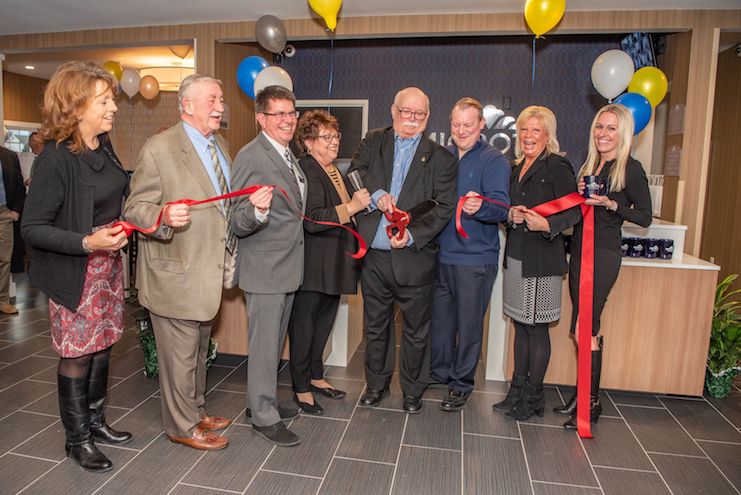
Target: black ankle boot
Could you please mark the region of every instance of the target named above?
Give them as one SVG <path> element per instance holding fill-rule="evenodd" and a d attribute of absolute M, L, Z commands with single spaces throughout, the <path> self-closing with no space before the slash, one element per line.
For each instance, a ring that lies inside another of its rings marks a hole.
<path fill-rule="evenodd" d="M 112 463 L 105 455 L 98 450 L 93 441 L 90 429 L 87 392 L 87 385 L 88 377 L 78 378 L 71 378 L 58 374 L 58 391 L 60 411 L 60 416 L 65 429 L 66 441 L 65 448 L 67 456 L 79 464 L 83 469 L 93 472 L 105 472 L 112 469 Z"/>
<path fill-rule="evenodd" d="M 521 398 L 523 394 L 523 388 L 527 378 L 524 376 L 514 374 L 511 383 L 510 388 L 506 397 L 503 401 L 494 404 L 492 407 L 494 411 L 505 413 L 509 412 L 512 408 Z"/>
<path fill-rule="evenodd" d="M 120 432 L 113 429 L 106 423 L 103 409 L 107 392 L 108 372 L 108 357 L 104 359 L 93 359 L 91 363 L 88 393 L 90 425 L 90 431 L 94 439 L 102 443 L 113 444 L 124 444 L 132 440 L 132 434 L 128 432 Z"/>
<path fill-rule="evenodd" d="M 602 361 L 603 337 L 598 338 L 599 349 L 591 352 L 591 377 L 590 400 L 590 423 L 598 423 L 598 419 L 602 412 L 602 408 L 599 395 Z M 576 405 L 570 417 L 563 425 L 565 429 L 577 429 L 576 412 Z"/>
<path fill-rule="evenodd" d="M 534 385 L 527 381 L 524 386 L 524 392 L 522 398 L 514 405 L 510 411 L 505 414 L 507 418 L 524 421 L 535 415 L 543 418 L 545 402 L 544 397 L 543 385 Z"/>
<path fill-rule="evenodd" d="M 568 415 L 572 415 L 575 413 L 576 409 L 577 396 L 576 391 L 566 404 L 561 406 L 553 407 L 553 411 L 560 414 Z"/>

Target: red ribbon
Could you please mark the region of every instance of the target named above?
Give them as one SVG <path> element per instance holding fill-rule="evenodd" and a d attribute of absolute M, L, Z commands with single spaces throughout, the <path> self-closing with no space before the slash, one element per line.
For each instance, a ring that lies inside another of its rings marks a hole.
<path fill-rule="evenodd" d="M 532 210 L 544 217 L 552 215 L 576 206 L 580 206 L 583 218 L 583 232 L 581 252 L 581 265 L 579 283 L 579 311 L 578 320 L 579 332 L 577 344 L 578 354 L 577 387 L 577 430 L 580 438 L 592 438 L 590 420 L 591 362 L 591 346 L 593 303 L 594 265 L 594 209 L 589 205 L 584 204 L 585 198 L 576 192 L 564 196 L 532 208 Z M 468 238 L 468 234 L 464 230 L 461 223 L 461 214 L 463 205 L 468 198 L 475 197 L 510 209 L 510 206 L 502 202 L 478 195 L 479 196 L 461 196 L 458 201 L 455 216 L 457 232 L 464 238 Z"/>
<path fill-rule="evenodd" d="M 201 200 L 195 200 L 186 198 L 168 202 L 162 207 L 154 224 L 147 228 L 143 228 L 123 220 L 114 223 L 112 227 L 120 226 L 128 237 L 136 231 L 146 234 L 150 234 L 156 231 L 161 224 L 164 211 L 168 205 L 177 204 L 185 204 L 189 206 L 193 206 L 251 194 L 265 186 L 261 185 L 255 185 L 235 191 L 222 195 Z M 285 197 L 287 201 L 297 215 L 304 220 L 320 225 L 342 228 L 352 234 L 358 242 L 358 249 L 355 254 L 346 253 L 355 259 L 361 259 L 367 253 L 367 247 L 365 242 L 361 235 L 353 229 L 344 225 L 334 222 L 314 220 L 306 216 L 292 204 L 290 198 L 285 190 L 277 186 L 267 186 L 279 190 Z"/>

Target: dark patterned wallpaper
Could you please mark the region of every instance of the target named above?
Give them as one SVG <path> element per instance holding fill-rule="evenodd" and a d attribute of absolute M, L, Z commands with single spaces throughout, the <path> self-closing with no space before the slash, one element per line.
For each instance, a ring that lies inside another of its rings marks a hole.
<path fill-rule="evenodd" d="M 390 125 L 390 106 L 397 91 L 406 86 L 419 86 L 431 99 L 431 116 L 427 131 L 439 142 L 449 140 L 449 110 L 461 96 L 473 96 L 486 105 L 493 105 L 514 118 L 526 106 L 536 104 L 548 106 L 557 115 L 559 142 L 577 168 L 585 156 L 589 125 L 596 110 L 607 102 L 591 87 L 591 65 L 599 54 L 609 49 L 620 48 L 619 41 L 624 35 L 552 36 L 537 41 L 535 85 L 531 85 L 532 37 L 476 37 L 372 40 L 336 40 L 334 44 L 334 63 L 332 99 L 369 99 L 369 129 Z M 332 60 L 329 40 L 292 43 L 297 47 L 296 55 L 279 62 L 293 78 L 295 93 L 299 99 L 323 99 L 328 97 L 328 82 Z M 501 121 L 482 133 L 500 149 L 507 146 L 507 131 L 500 131 Z"/>

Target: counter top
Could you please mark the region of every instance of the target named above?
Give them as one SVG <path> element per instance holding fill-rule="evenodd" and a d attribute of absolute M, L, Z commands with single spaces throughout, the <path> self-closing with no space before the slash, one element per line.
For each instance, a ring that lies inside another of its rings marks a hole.
<path fill-rule="evenodd" d="M 673 257 L 670 261 L 656 258 L 651 258 L 637 257 L 639 258 L 625 257 L 622 258 L 622 266 L 634 266 L 654 268 L 671 268 L 678 269 L 701 270 L 720 271 L 719 266 L 687 254 Z"/>

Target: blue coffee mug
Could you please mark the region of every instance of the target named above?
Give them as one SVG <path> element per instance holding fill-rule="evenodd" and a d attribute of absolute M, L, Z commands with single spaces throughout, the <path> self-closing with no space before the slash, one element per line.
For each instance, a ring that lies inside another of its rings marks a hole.
<path fill-rule="evenodd" d="M 644 257 L 649 258 L 656 258 L 659 256 L 660 248 L 660 239 L 650 238 L 645 240 L 644 250 L 643 253 Z"/>
<path fill-rule="evenodd" d="M 632 242 L 630 248 L 629 257 L 641 257 L 645 248 L 645 239 L 641 238 L 632 238 L 631 240 Z"/>
<path fill-rule="evenodd" d="M 674 239 L 660 239 L 659 246 L 659 258 L 664 259 L 672 259 L 674 250 Z"/>

